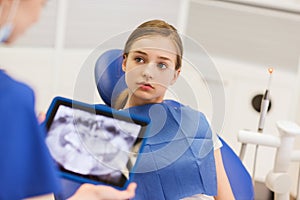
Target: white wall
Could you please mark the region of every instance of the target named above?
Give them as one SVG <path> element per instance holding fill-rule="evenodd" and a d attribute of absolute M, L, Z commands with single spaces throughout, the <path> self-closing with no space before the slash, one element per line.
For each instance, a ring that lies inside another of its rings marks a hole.
<path fill-rule="evenodd" d="M 85 60 L 90 52 L 86 50 L 66 50 L 61 53 L 58 58 L 53 49 L 23 48 L 16 49 L 12 48 L 13 49 L 1 49 L 0 52 L 1 56 L 0 60 L 2 69 L 3 67 L 7 73 L 12 75 L 17 79 L 24 81 L 34 89 L 36 94 L 36 108 L 37 112 L 46 112 L 54 96 L 62 96 L 70 98 L 73 98 L 74 86 L 76 82 L 76 78 Z M 53 61 L 59 59 L 58 64 Z"/>

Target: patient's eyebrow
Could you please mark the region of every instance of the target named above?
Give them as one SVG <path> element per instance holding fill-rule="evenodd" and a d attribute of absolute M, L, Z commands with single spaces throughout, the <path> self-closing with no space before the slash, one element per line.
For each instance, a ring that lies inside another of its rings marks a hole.
<path fill-rule="evenodd" d="M 147 53 L 139 50 L 135 50 L 137 51 L 132 51 L 132 53 L 136 53 L 145 55 L 149 55 Z"/>
<path fill-rule="evenodd" d="M 168 57 L 160 56 L 157 58 L 163 59 L 161 60 L 171 61 L 173 60 Z"/>
<path fill-rule="evenodd" d="M 134 51 L 131 52 L 134 53 L 145 55 L 148 55 L 146 52 L 138 50 Z M 172 59 L 168 58 L 170 57 L 162 56 L 158 56 L 157 58 L 164 60 L 172 61 Z"/>

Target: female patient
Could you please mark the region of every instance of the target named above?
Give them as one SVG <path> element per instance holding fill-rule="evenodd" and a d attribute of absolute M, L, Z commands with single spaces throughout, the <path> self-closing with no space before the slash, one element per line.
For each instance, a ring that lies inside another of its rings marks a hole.
<path fill-rule="evenodd" d="M 132 32 L 127 41 L 124 47 L 122 68 L 125 73 L 125 78 L 128 89 L 121 93 L 116 102 L 112 103 L 116 109 L 123 109 L 128 112 L 144 116 L 150 118 L 152 123 L 152 127 L 134 177 L 134 181 L 139 185 L 136 192 L 136 199 L 168 199 L 172 200 L 179 199 L 183 199 L 192 196 L 199 199 L 209 199 L 213 198 L 223 200 L 229 200 L 234 198 L 223 164 L 220 149 L 222 145 L 215 133 L 212 132 L 206 119 L 203 114 L 177 102 L 164 101 L 164 97 L 168 87 L 176 82 L 181 70 L 183 49 L 181 40 L 175 28 L 164 21 L 158 20 L 152 20 L 142 24 Z"/>
<path fill-rule="evenodd" d="M 51 158 L 43 139 L 44 134 L 39 125 L 34 112 L 34 96 L 33 92 L 28 86 L 13 79 L 9 76 L 0 68 L 0 162 L 0 200 L 13 200 L 34 197 L 34 199 L 54 199 L 50 193 L 60 192 L 59 184 Z M 11 43 L 29 27 L 33 22 L 37 20 L 42 6 L 45 0 L 0 0 L 0 43 Z M 90 200 L 127 199 L 133 197 L 136 185 L 132 183 L 127 190 L 119 191 L 113 188 L 106 186 L 97 186 L 89 184 L 82 185 L 74 195 L 70 199 L 77 200 L 86 199 Z"/>

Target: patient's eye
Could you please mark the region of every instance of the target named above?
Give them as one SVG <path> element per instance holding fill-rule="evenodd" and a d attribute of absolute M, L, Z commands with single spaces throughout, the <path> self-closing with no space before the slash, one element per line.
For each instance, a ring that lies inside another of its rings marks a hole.
<path fill-rule="evenodd" d="M 158 63 L 157 66 L 161 69 L 165 69 L 169 67 L 164 63 Z"/>
<path fill-rule="evenodd" d="M 140 57 L 136 57 L 135 60 L 137 63 L 145 63 L 144 59 Z"/>

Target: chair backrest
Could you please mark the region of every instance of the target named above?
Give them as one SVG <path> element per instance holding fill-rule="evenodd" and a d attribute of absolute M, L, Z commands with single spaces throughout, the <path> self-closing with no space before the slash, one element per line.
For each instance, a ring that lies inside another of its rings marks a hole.
<path fill-rule="evenodd" d="M 236 199 L 239 200 L 253 200 L 254 198 L 254 188 L 252 183 L 252 179 L 250 175 L 238 156 L 235 153 L 227 143 L 220 137 L 219 137 L 223 145 L 221 149 L 224 167 L 228 177 L 231 187 Z"/>
<path fill-rule="evenodd" d="M 124 73 L 121 66 L 123 58 L 122 54 L 122 50 L 115 49 L 107 51 L 100 56 L 97 61 L 95 67 L 95 78 L 98 91 L 103 101 L 109 106 L 111 106 L 111 102 L 126 88 Z M 239 158 L 226 142 L 220 137 L 220 139 L 223 144 L 221 150 L 224 166 L 232 189 L 235 197 L 238 200 L 254 200 L 254 190 L 251 177 L 247 170 Z M 170 100 L 165 100 L 169 104 L 178 104 L 177 102 Z"/>

